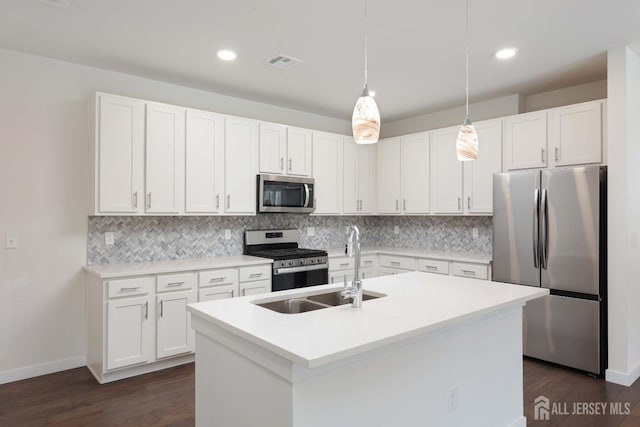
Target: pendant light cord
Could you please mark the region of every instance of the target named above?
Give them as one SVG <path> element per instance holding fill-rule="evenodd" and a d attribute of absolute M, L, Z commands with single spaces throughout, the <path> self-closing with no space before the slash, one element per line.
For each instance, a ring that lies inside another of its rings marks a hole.
<path fill-rule="evenodd" d="M 367 11 L 368 0 L 365 0 L 365 9 L 364 13 L 365 23 L 365 35 L 364 42 L 365 46 L 364 65 L 364 85 L 366 89 L 368 80 L 368 75 L 367 71 L 368 65 L 368 9 Z"/>
<path fill-rule="evenodd" d="M 466 42 L 465 40 L 466 46 L 466 117 L 468 120 L 469 114 L 469 0 L 466 0 Z"/>

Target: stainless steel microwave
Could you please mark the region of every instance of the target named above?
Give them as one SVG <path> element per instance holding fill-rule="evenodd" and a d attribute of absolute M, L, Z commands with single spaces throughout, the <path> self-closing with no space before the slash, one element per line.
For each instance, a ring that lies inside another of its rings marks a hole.
<path fill-rule="evenodd" d="M 260 174 L 257 178 L 257 205 L 259 213 L 310 213 L 314 211 L 314 178 L 292 177 Z"/>

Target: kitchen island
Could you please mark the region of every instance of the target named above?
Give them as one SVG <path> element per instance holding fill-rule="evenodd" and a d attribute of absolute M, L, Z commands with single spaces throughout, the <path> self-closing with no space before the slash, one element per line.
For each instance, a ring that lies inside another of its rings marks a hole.
<path fill-rule="evenodd" d="M 353 308 L 348 304 L 295 314 L 280 313 L 255 304 L 340 290 L 335 284 L 240 298 L 193 304 L 189 306 L 196 335 L 196 425 L 201 426 L 384 426 L 526 426 L 523 414 L 522 357 L 522 306 L 529 300 L 546 295 L 549 290 L 418 272 L 364 280 L 364 290 L 381 297 L 364 301 L 361 308 Z"/>

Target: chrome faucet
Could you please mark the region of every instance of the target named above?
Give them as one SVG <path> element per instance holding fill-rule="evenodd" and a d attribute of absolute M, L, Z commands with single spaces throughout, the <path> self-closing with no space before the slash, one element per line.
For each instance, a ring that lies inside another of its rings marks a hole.
<path fill-rule="evenodd" d="M 347 279 L 345 274 L 344 279 L 344 288 L 341 293 L 342 299 L 352 298 L 352 307 L 357 308 L 361 308 L 363 298 L 362 283 L 359 277 L 360 259 L 360 247 L 359 230 L 357 226 L 354 225 L 349 228 L 349 234 L 345 250 L 347 256 L 354 257 L 354 276 L 350 287 L 347 284 Z"/>

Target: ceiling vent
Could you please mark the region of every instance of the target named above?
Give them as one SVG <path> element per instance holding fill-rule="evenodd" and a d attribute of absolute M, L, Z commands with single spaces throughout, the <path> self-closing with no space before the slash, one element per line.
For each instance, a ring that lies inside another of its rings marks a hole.
<path fill-rule="evenodd" d="M 54 6 L 64 8 L 68 8 L 73 0 L 41 0 L 43 3 Z"/>
<path fill-rule="evenodd" d="M 304 61 L 283 54 L 279 54 L 265 61 L 266 64 L 280 69 L 289 69 L 299 64 Z"/>

